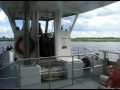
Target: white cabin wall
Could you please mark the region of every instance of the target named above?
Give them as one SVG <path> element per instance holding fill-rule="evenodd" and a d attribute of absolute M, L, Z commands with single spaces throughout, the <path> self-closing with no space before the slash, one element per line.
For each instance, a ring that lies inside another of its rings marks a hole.
<path fill-rule="evenodd" d="M 59 33 L 58 46 L 58 56 L 66 56 L 71 55 L 71 41 L 70 36 L 71 32 L 69 31 L 60 31 Z"/>
<path fill-rule="evenodd" d="M 55 55 L 58 56 L 64 56 L 71 55 L 71 41 L 70 37 L 71 31 L 61 31 L 61 24 L 62 10 L 60 10 L 56 13 L 55 22 Z M 64 46 L 67 47 L 63 49 L 62 47 Z"/>

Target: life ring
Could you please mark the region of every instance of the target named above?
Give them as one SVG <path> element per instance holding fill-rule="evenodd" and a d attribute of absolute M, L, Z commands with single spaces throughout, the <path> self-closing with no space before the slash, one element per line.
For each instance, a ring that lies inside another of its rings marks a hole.
<path fill-rule="evenodd" d="M 23 36 L 21 36 L 21 38 L 20 36 L 16 42 L 15 47 L 16 52 L 22 55 L 25 54 L 23 52 L 25 51 L 20 48 L 20 44 L 23 40 Z M 35 47 L 35 43 L 33 39 L 31 37 L 30 40 L 30 54 L 34 51 Z"/>

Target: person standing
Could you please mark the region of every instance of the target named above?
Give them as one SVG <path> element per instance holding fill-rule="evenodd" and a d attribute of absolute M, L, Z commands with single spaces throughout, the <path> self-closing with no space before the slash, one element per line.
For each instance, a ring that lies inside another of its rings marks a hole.
<path fill-rule="evenodd" d="M 108 87 L 118 89 L 119 88 L 120 90 L 120 57 L 117 61 L 117 65 L 113 70 L 109 72 L 109 76 L 110 75 L 106 83 L 106 87 Z"/>

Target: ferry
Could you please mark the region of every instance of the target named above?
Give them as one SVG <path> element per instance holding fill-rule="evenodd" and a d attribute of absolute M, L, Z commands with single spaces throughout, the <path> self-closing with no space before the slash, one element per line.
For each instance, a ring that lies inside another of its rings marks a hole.
<path fill-rule="evenodd" d="M 100 89 L 102 86 L 101 82 L 105 79 L 105 72 L 106 64 L 105 57 L 104 58 L 100 58 L 98 53 L 74 54 L 72 54 L 71 49 L 71 41 L 70 36 L 76 21 L 79 15 L 79 14 L 93 10 L 116 2 L 117 1 L 0 1 L 0 7 L 5 13 L 8 17 L 11 26 L 14 34 L 14 48 L 9 48 L 9 46 L 6 50 L 2 48 L 0 48 L 0 89 Z M 67 17 L 72 19 L 72 24 L 66 29 L 65 30 L 64 25 L 61 24 L 63 18 L 67 18 Z M 21 20 L 23 24 L 23 27 L 21 28 L 16 24 L 16 20 Z M 50 33 L 48 30 L 51 22 L 52 22 L 53 28 L 53 29 Z M 44 22 L 46 23 L 44 32 L 40 22 Z M 104 56 L 109 52 L 101 50 L 104 54 Z"/>

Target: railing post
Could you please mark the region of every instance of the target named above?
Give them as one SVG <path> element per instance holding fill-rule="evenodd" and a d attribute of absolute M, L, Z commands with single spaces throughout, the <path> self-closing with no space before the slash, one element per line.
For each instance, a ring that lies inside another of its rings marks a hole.
<path fill-rule="evenodd" d="M 51 75 L 50 71 L 51 65 L 50 66 L 51 63 L 49 59 L 49 89 L 51 89 Z"/>
<path fill-rule="evenodd" d="M 105 51 L 103 51 L 104 56 L 103 67 L 103 73 L 106 74 L 106 60 L 107 52 Z"/>
<path fill-rule="evenodd" d="M 94 65 L 95 55 L 93 53 L 93 61 L 91 69 L 92 76 L 91 74 L 92 81 L 94 78 Z"/>
<path fill-rule="evenodd" d="M 4 47 L 2 47 L 3 51 L 4 53 Z"/>
<path fill-rule="evenodd" d="M 119 57 L 117 58 L 120 58 L 120 54 L 119 52 Z"/>
<path fill-rule="evenodd" d="M 74 85 L 74 56 L 72 56 L 72 85 Z"/>
<path fill-rule="evenodd" d="M 104 59 L 105 59 L 107 55 L 106 56 L 106 51 L 103 51 L 104 55 Z"/>
<path fill-rule="evenodd" d="M 80 55 L 79 50 L 79 46 L 78 48 L 78 59 L 80 59 L 79 53 Z"/>
<path fill-rule="evenodd" d="M 37 59 L 36 62 L 37 65 L 39 60 L 39 59 Z"/>
<path fill-rule="evenodd" d="M 21 88 L 21 82 L 20 69 L 20 59 L 18 62 L 18 86 L 20 90 Z"/>

